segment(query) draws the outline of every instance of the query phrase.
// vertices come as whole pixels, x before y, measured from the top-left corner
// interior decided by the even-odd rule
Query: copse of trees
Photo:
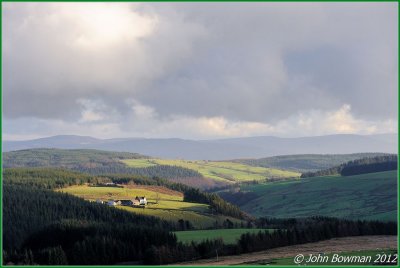
[[[397,169],[397,155],[382,155],[384,156],[368,157],[348,162],[328,169],[322,170],[315,172],[307,172],[302,174],[300,178],[314,177],[321,176],[338,175],[347,176],[363,174],[377,172],[388,171]]]
[[[385,171],[396,170],[398,163],[397,155],[391,155],[389,156],[385,156],[370,158],[365,158],[358,160],[352,161],[343,166],[340,172],[341,176],[348,176],[368,173]]]
[[[189,202],[193,202],[204,203],[209,204],[214,213],[219,213],[237,218],[243,219],[250,218],[250,216],[241,211],[238,207],[227,202],[215,193],[209,193],[201,192],[200,190],[192,188],[188,188],[183,191],[184,195],[184,201]]]

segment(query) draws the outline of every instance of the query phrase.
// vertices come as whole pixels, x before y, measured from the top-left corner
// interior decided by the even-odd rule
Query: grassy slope
[[[277,156],[255,159],[243,159],[233,160],[236,162],[254,166],[267,167],[278,168],[287,170],[291,170],[299,172],[313,172],[318,170],[325,169],[358,159],[367,157],[371,157],[375,156],[384,155],[383,153],[357,153],[355,154],[309,154],[289,155]]]
[[[215,229],[213,230],[205,230],[183,231],[179,231],[175,233],[177,237],[178,241],[185,243],[189,243],[193,241],[196,242],[200,242],[208,239],[210,240],[222,238],[225,244],[235,244],[242,234],[249,233],[257,233],[260,231],[267,231],[265,230],[271,231],[271,229]]]
[[[251,166],[239,163],[210,161],[198,161],[176,160],[152,159],[134,159],[130,160],[120,160],[124,163],[131,167],[141,167],[152,166],[156,164],[163,165],[177,166],[192,169],[197,171],[205,177],[219,181],[230,182],[251,181],[256,180],[258,181],[267,178],[278,178],[299,177],[300,174],[296,172],[286,171],[277,169]]]
[[[320,215],[336,217],[343,217],[355,219],[369,219],[396,220],[397,202],[397,171],[390,171],[345,177],[332,176],[308,178],[295,181],[268,183],[268,184],[244,186],[241,191],[248,191],[256,193],[256,198],[251,200],[241,207],[243,210],[255,216],[282,217],[299,217],[316,215]]]
[[[136,168],[142,168],[149,167],[157,165],[153,160],[149,159],[125,159],[123,160],[120,161],[131,167]]]
[[[133,188],[101,187],[91,187],[84,185],[80,186],[73,186],[61,189],[60,191],[65,192],[93,201],[97,199],[105,200],[105,201],[113,199],[131,199],[137,196],[146,196],[149,203],[145,208],[139,208],[119,206],[117,208],[140,214],[153,216],[162,218],[163,219],[176,222],[180,219],[188,220],[197,228],[205,228],[212,227],[216,221],[221,222],[228,218],[234,222],[240,223],[240,221],[226,216],[218,215],[212,215],[208,213],[208,205],[199,203],[183,202],[183,194],[169,190],[163,187],[147,186],[130,186]],[[156,199],[159,199],[158,204],[156,204]]]

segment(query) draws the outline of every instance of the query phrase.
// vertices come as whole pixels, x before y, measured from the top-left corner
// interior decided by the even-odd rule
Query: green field
[[[299,177],[300,173],[290,171],[286,171],[272,168],[258,167],[238,163],[230,162],[208,161],[199,161],[177,160],[151,159],[126,159],[121,161],[131,167],[136,167],[134,168],[153,166],[157,164],[160,165],[166,165],[183,167],[197,171],[205,177],[213,179],[218,181],[231,182],[257,181],[264,180],[267,178],[288,178]]]
[[[153,160],[149,159],[123,159],[125,160],[121,160],[121,161],[130,167],[137,168],[149,167],[157,165]]]
[[[320,259],[323,261],[319,261],[312,263],[312,262],[296,264],[294,262],[294,257],[273,259],[267,260],[263,260],[251,263],[247,263],[245,264],[262,265],[321,265],[374,265],[374,261],[380,256],[376,254],[385,255],[388,261],[388,264],[394,265],[393,261],[395,257],[393,256],[398,253],[396,250],[386,249],[382,250],[376,249],[378,250],[367,250],[359,251],[345,252],[335,253],[341,256],[361,256],[359,257],[366,256],[364,257],[370,256],[370,261],[366,257],[365,260],[369,262],[361,262],[362,260],[361,258],[359,262],[346,261],[338,263],[339,258],[336,258],[336,262],[332,262],[333,258],[333,253],[327,254],[322,256],[328,256],[324,259]],[[389,255],[392,257],[389,260]],[[313,255],[318,256],[317,253]],[[325,261],[326,258],[329,261]],[[308,259],[308,256],[305,257]]]
[[[162,191],[166,188],[152,186],[146,187],[140,186],[129,188],[125,187],[121,188],[117,187],[91,187],[87,185],[76,185],[58,190],[60,191],[72,194],[83,198],[87,200],[91,200],[95,201],[97,199],[105,200],[118,199],[126,199],[133,198],[137,196],[145,196],[150,202],[155,201],[156,197],[163,201],[183,201],[183,196],[181,193],[173,191]]]
[[[272,231],[272,229],[250,229],[222,229],[204,230],[186,231],[182,231],[174,232],[177,237],[178,241],[183,243],[200,242],[205,241],[203,240],[223,239],[225,244],[235,244],[242,234],[249,233],[257,233],[261,231]]]
[[[170,221],[176,222],[180,219],[187,220],[191,222],[195,228],[208,228],[213,226],[216,221],[220,223],[227,219],[239,224],[240,220],[225,216],[219,215],[213,215],[209,214],[209,209],[207,204],[184,202],[182,194],[163,187],[155,186],[133,186],[120,188],[116,187],[91,187],[87,185],[77,185],[57,190],[81,197],[92,202],[98,199],[105,201],[123,199],[131,199],[137,196],[145,196],[148,201],[148,205],[144,208],[139,207],[117,206],[116,208],[121,209],[140,214],[158,217]]]
[[[336,176],[331,176],[308,178],[297,180],[267,183],[255,185],[249,185],[241,187],[241,198],[247,201],[240,205],[241,209],[255,216],[274,217],[282,218],[289,217],[304,217],[317,215],[355,219],[366,219],[397,220],[397,171],[383,172],[344,177]],[[225,199],[234,203],[238,199],[238,193],[220,192],[220,195]]]

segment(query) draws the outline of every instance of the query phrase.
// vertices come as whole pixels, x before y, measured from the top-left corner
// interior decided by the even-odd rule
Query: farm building
[[[124,206],[132,206],[134,204],[132,200],[119,200],[121,201],[121,205]]]
[[[122,205],[121,204],[121,200],[111,200],[109,201],[108,201],[107,205],[112,206]]]
[[[110,206],[115,206],[118,204],[113,200],[111,200],[107,202],[107,205]]]
[[[136,197],[133,201],[133,205],[147,205],[147,201],[146,197],[142,196],[144,197],[140,197],[136,196]]]
[[[136,198],[132,200],[134,206],[139,206],[140,205],[140,201],[139,198]]]
[[[108,206],[120,206],[118,205],[127,206],[143,206],[147,205],[147,201],[146,197],[138,197],[138,195],[135,199],[129,200],[109,200],[107,203]],[[104,201],[102,201],[98,199],[96,202],[98,203]]]

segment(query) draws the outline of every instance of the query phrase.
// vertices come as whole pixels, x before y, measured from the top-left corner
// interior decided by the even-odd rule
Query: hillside
[[[124,199],[132,199],[138,196],[146,196],[149,200],[149,206],[144,209],[132,208],[127,210],[129,211],[141,214],[159,217],[170,221],[174,223],[181,219],[193,221],[191,224],[197,227],[211,227],[217,221],[222,223],[227,218],[245,218],[246,216],[236,207],[229,204],[215,194],[204,193],[194,188],[179,184],[169,182],[165,180],[157,178],[149,178],[141,176],[121,175],[93,176],[61,169],[45,168],[6,168],[3,173],[3,180],[5,184],[53,190],[68,193],[80,197],[89,201],[94,201],[100,199],[104,201]],[[105,188],[105,183],[111,182],[119,185],[116,187],[110,186]],[[126,210],[126,207],[118,207]]]
[[[138,159],[149,158],[147,157],[136,153],[103,151],[88,149],[76,149],[68,150],[52,148],[49,149],[45,148],[40,148],[38,149],[28,149],[3,153],[3,167],[7,168],[16,167],[60,167],[72,169],[87,168],[96,168],[120,165],[120,159]]]
[[[240,224],[240,220],[228,216],[213,214],[211,209],[208,204],[193,202],[185,202],[183,193],[169,189],[163,186],[143,185],[125,185],[122,187],[93,187],[86,185],[74,185],[57,191],[71,194],[89,201],[95,202],[97,200],[101,200],[105,202],[109,200],[127,200],[135,198],[137,196],[145,196],[149,204],[145,207],[116,206],[117,208],[138,214],[156,217],[165,220],[169,222],[176,223],[181,220],[188,222],[184,228],[208,228],[213,227],[217,224],[222,226],[224,221],[228,219],[236,224]]]
[[[120,139],[98,139],[90,137],[67,135],[50,137],[32,140],[20,141],[3,141],[3,148],[4,152],[24,149],[37,148],[82,149],[94,149],[112,151],[134,152],[159,158],[176,159],[201,160],[222,160],[246,158],[257,158],[280,155],[305,154],[344,154],[366,152],[373,152],[396,153],[397,143],[397,134],[363,135],[357,135],[340,134],[334,135],[292,138],[284,138],[268,136],[236,138],[212,140],[188,140],[175,138],[167,139],[128,138]]]
[[[239,191],[231,192],[227,190],[219,192],[219,195],[225,199],[237,205],[243,210],[254,216],[261,217],[276,217],[280,218],[289,217],[303,217],[317,215],[346,218],[355,219],[366,219],[397,220],[397,171],[383,172],[344,177],[336,176],[329,176],[309,178],[282,182],[277,182],[242,186]]]
[[[275,168],[294,171],[299,172],[314,172],[318,170],[326,169],[351,161],[362,158],[368,157],[372,157],[376,156],[385,155],[384,153],[357,153],[353,154],[312,154],[290,155],[285,155],[261,158],[257,159],[242,159],[232,160],[232,162],[242,163],[248,165],[264,167],[271,168]]]
[[[41,148],[39,149],[31,149],[8,152],[3,153],[3,167],[7,168],[24,167],[45,167],[66,168],[75,171],[82,172],[94,175],[115,174],[128,174],[147,177],[160,177],[185,184],[204,189],[223,185],[223,183],[213,180],[204,178],[202,175],[194,170],[178,166],[164,165],[151,166],[137,165],[132,168],[120,161],[127,159],[138,161],[138,163],[147,161],[148,157],[135,153],[117,152],[103,151],[88,149],[49,149]]]
[[[131,153],[102,151],[81,149],[77,150],[71,149],[42,149],[36,149],[22,150],[3,153],[3,164],[5,168],[22,167],[49,167],[66,168],[75,171],[82,172],[94,175],[115,174],[128,174],[147,177],[159,177],[175,182],[202,189],[207,189],[215,187],[219,187],[236,182],[272,179],[270,178],[278,179],[292,177],[300,177],[299,173],[271,168],[256,167],[238,163],[215,161],[197,161],[181,160],[153,159],[142,155]]]
[[[139,168],[140,167],[147,167],[147,168],[159,166],[172,166],[184,168],[196,171],[206,178],[212,179],[219,182],[230,183],[236,182],[257,181],[264,181],[270,179],[279,179],[299,177],[300,173],[272,168],[256,167],[238,163],[218,161],[199,161],[155,159],[126,159],[120,161],[131,167]]]
[[[302,173],[301,177],[303,178],[320,176],[335,175],[340,175],[344,176],[355,175],[370,173],[385,171],[396,170],[398,166],[398,159],[397,155],[389,154],[390,155],[371,156],[358,159],[347,162],[337,166],[334,166],[330,168],[316,171],[317,172],[308,172]]]
[[[158,247],[176,243],[173,236],[168,232],[174,228],[166,222],[156,218],[143,216],[97,204],[87,202],[79,198],[47,190],[9,183],[5,183],[3,189],[3,248],[4,265],[9,262],[27,264],[50,264],[54,265],[65,264],[112,264],[118,261],[131,260],[143,260],[144,249],[133,246],[138,239],[146,247],[154,246]],[[101,250],[104,254],[99,254]]]

